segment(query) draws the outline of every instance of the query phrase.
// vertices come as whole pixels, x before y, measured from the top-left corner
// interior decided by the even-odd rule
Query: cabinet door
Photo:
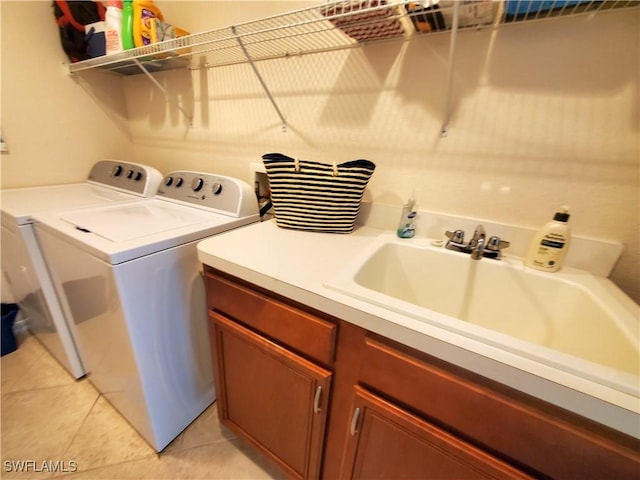
[[[350,428],[350,437],[346,446],[342,478],[390,479],[426,479],[527,478],[524,474],[402,409],[359,387],[355,387],[354,408]]]
[[[210,312],[215,340],[213,347],[217,373],[218,397],[218,410],[222,423],[250,441],[294,477],[301,478],[318,478],[319,476],[331,378],[330,372],[292,353],[286,349],[218,314]]]

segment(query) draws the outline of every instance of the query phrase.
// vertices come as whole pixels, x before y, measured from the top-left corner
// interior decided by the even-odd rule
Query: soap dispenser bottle
[[[555,213],[553,220],[544,225],[542,229],[536,234],[530,246],[524,262],[526,266],[549,272],[557,272],[561,267],[570,243],[570,229],[568,222],[570,216],[568,207],[562,206],[559,211]]]
[[[405,205],[403,205],[402,211],[400,219],[397,230],[397,236],[400,238],[410,238],[414,237],[415,233],[415,222],[416,212],[414,209],[415,201],[412,194],[412,196]]]

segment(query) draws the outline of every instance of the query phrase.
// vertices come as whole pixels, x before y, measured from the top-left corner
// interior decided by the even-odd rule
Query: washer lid
[[[80,230],[90,232],[112,242],[123,242],[141,239],[169,231],[200,224],[204,222],[214,223],[217,218],[221,222],[229,220],[225,216],[193,208],[187,208],[167,202],[152,200],[95,208],[72,212],[62,215],[62,220],[73,225]]]

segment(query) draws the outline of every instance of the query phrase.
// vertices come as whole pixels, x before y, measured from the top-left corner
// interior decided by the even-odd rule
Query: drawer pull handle
[[[350,432],[352,436],[356,434],[358,432],[357,427],[358,422],[360,414],[360,409],[358,406],[354,411],[351,422],[350,431]]]
[[[322,390],[322,386],[320,384],[317,388],[315,395],[313,407],[313,410],[316,414],[320,412],[320,402]]]

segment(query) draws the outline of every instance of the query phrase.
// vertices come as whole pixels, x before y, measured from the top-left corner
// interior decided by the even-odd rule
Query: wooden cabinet
[[[315,478],[319,476],[324,429],[331,379],[331,373],[220,315],[211,312],[218,366],[218,409],[221,420],[227,425],[270,456],[293,477],[304,478]]]
[[[637,479],[640,472],[640,442],[567,411],[380,336],[342,320],[338,320],[206,267],[206,283],[220,420],[267,455],[292,478],[427,478],[431,479],[516,478],[588,479],[593,478]]]
[[[293,478],[319,478],[321,466],[326,421],[331,389],[332,372],[318,363],[331,364],[332,358],[335,325],[267,297],[221,277],[207,276],[210,328],[215,369],[219,418],[222,423],[255,446]]]
[[[602,478],[635,479],[640,473],[640,442],[591,422],[582,417],[457,367],[374,334],[367,333],[364,338],[358,375],[358,383],[413,411],[417,415],[490,453],[495,457],[537,478],[574,479]]]
[[[478,449],[462,441],[394,404],[379,397],[357,386],[354,390],[353,416],[350,423],[349,434],[345,450],[342,478],[365,479],[473,479],[500,479],[529,478],[520,472]]]

